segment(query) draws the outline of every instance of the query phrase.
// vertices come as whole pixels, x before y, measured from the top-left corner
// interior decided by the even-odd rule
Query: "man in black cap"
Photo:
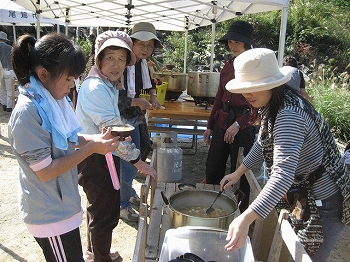
[[[15,76],[14,72],[12,69],[11,61],[11,57],[12,47],[5,42],[9,41],[5,32],[1,31],[0,32],[0,59],[3,69],[3,78],[0,83],[0,103],[2,104],[3,108],[4,111],[11,112],[12,110],[12,83],[13,79]]]
[[[230,156],[231,172],[235,171],[239,147],[244,147],[244,156],[248,153],[254,141],[255,135],[255,129],[249,124],[250,107],[245,98],[240,94],[234,94],[227,91],[225,87],[226,83],[235,77],[233,62],[234,59],[246,50],[251,49],[252,41],[253,28],[249,23],[239,20],[233,22],[226,33],[218,42],[225,44],[232,53],[234,58],[226,62],[220,74],[220,81],[217,93],[214,102],[211,114],[208,120],[207,128],[203,135],[206,143],[210,145],[206,163],[206,183],[211,184],[219,184],[225,173],[228,156]],[[240,188],[246,196],[242,201],[240,208],[241,212],[245,210],[248,206],[250,189],[249,184],[245,176],[242,176],[240,182]]]

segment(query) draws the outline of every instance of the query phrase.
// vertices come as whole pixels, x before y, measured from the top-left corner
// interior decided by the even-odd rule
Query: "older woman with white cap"
[[[243,174],[257,162],[265,161],[269,177],[268,181],[257,197],[244,212],[231,223],[228,230],[226,250],[234,250],[243,246],[247,236],[250,224],[259,216],[264,218],[276,207],[278,212],[282,207],[290,211],[291,224],[295,229],[299,238],[313,261],[326,261],[345,224],[349,223],[350,182],[349,174],[345,172],[345,165],[331,132],[326,122],[315,110],[312,105],[299,94],[284,84],[290,79],[290,75],[279,68],[274,52],[264,48],[257,48],[245,52],[235,60],[236,77],[225,86],[231,93],[241,93],[258,114],[261,124],[258,139],[254,144],[251,150],[236,171],[224,177],[221,181],[221,187],[226,188],[236,183]],[[293,213],[295,201],[300,201],[301,215]],[[224,186],[226,179],[228,184]],[[296,225],[301,226],[297,230]]]
[[[120,91],[119,102],[119,107],[122,119],[135,127],[131,137],[137,148],[141,150],[142,159],[146,158],[151,148],[150,139],[145,116],[146,110],[151,108],[158,109],[160,104],[157,98],[157,93],[156,86],[150,75],[150,73],[146,59],[152,55],[155,48],[161,48],[160,40],[157,37],[155,28],[151,23],[145,22],[138,22],[133,27],[130,36],[133,42],[133,51],[136,57],[136,61],[135,65],[128,66],[124,73],[124,82],[125,90]],[[140,202],[138,195],[132,186],[132,183],[137,173],[137,169],[130,163],[122,160],[121,163],[121,210],[120,217],[126,221],[138,221],[138,215],[133,209],[131,204],[139,206]],[[150,94],[150,101],[140,97],[140,91]]]
[[[119,31],[107,31],[97,36],[95,46],[95,64],[91,69],[87,77],[82,84],[77,102],[76,113],[84,132],[88,134],[98,134],[103,127],[122,123],[119,111],[118,104],[119,89],[123,89],[123,73],[127,65],[132,65],[136,62],[136,58],[132,50],[132,42],[129,36],[125,32]],[[108,163],[104,155],[94,154],[82,162],[78,167],[81,174],[79,178],[79,184],[82,186],[87,197],[87,210],[88,240],[87,261],[103,262],[107,262],[111,261],[120,255],[116,252],[110,253],[110,249],[112,240],[112,231],[118,224],[120,212],[120,191],[113,187]],[[133,164],[140,172],[151,176],[156,180],[156,171],[149,165],[140,159],[139,150],[132,145],[122,150],[120,145],[113,158],[118,170],[119,168],[119,159],[121,158]]]
[[[236,165],[239,147],[244,148],[244,156],[248,153],[254,142],[255,136],[255,129],[248,123],[250,107],[248,103],[241,94],[232,94],[225,89],[226,83],[235,77],[235,70],[233,64],[234,60],[247,50],[252,48],[253,27],[248,22],[240,20],[235,20],[230,26],[227,32],[223,37],[219,39],[219,42],[225,44],[232,53],[234,58],[226,62],[220,74],[220,80],[210,117],[209,117],[206,130],[203,135],[205,143],[210,144],[206,162],[206,183],[211,184],[218,184],[225,174],[228,158],[230,155],[230,171],[232,172],[236,169]],[[242,176],[239,188],[246,196],[242,201],[240,207],[241,213],[248,207],[248,203],[250,188],[246,177]]]

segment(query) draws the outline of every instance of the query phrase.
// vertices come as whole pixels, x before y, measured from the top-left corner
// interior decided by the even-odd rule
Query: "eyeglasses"
[[[139,42],[136,42],[135,45],[142,49],[146,50],[150,50],[149,51],[154,49],[154,45],[149,45],[151,44],[146,45]]]

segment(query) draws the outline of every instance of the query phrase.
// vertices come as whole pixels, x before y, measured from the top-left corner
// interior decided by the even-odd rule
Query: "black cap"
[[[227,33],[217,41],[223,43],[227,43],[228,40],[233,40],[249,44],[250,45],[252,44],[252,40],[253,28],[249,23],[241,20],[237,20],[239,21],[234,21],[230,26]]]

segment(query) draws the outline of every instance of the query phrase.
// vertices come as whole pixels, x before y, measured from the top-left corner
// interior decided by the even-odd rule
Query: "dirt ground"
[[[10,113],[0,111],[0,210],[0,261],[9,262],[13,261],[30,262],[41,262],[45,261],[40,248],[32,236],[28,233],[24,224],[21,220],[17,204],[17,162],[13,155],[10,147],[8,143],[7,127],[7,123]],[[181,182],[192,183],[196,183],[201,182],[204,177],[204,164],[208,148],[202,143],[198,143],[198,151],[194,154],[187,153],[193,153],[193,149],[184,149],[182,178]],[[113,233],[113,241],[112,248],[118,250],[122,256],[116,261],[132,261],[137,231],[137,223],[127,223],[121,220]],[[350,228],[348,225],[343,232],[332,252],[328,262],[341,262],[349,261],[350,255]],[[83,247],[86,250],[86,225],[84,216],[81,226],[81,231]],[[139,175],[134,181],[134,187],[138,192],[145,178]],[[83,192],[81,189],[82,205],[84,208],[87,201]]]

